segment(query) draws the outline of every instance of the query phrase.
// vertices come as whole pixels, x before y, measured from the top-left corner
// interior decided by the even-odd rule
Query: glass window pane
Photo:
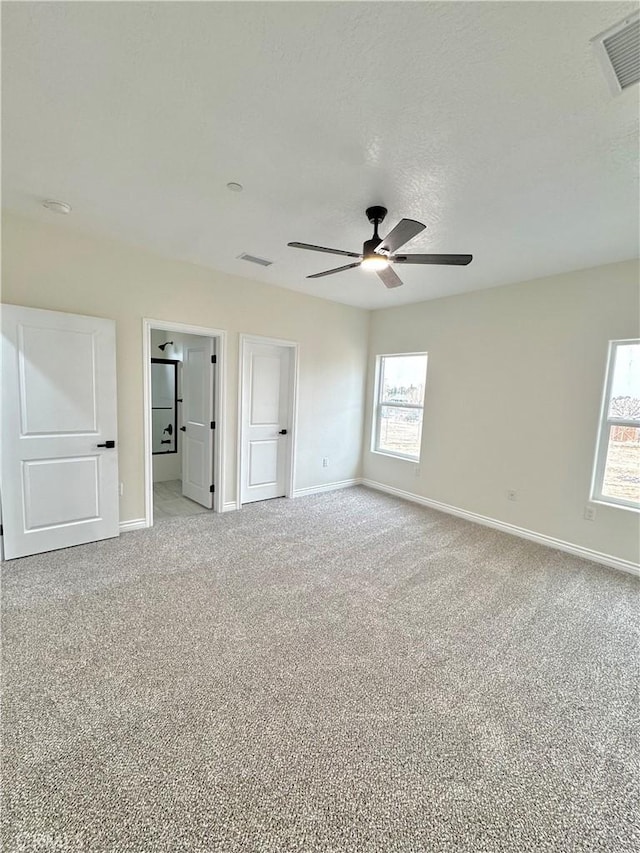
[[[602,496],[640,503],[640,428],[621,426],[610,426],[609,431],[609,440],[603,482]]]
[[[615,358],[613,368],[613,375],[609,402],[608,417],[615,418],[621,418],[640,421],[640,344],[619,344],[615,349]]]
[[[419,458],[422,429],[423,414],[422,409],[405,409],[393,407],[382,406],[380,413],[378,439],[378,450]]]
[[[427,355],[411,355],[409,356],[385,356],[382,360],[380,399],[382,403],[390,402],[399,403],[409,403],[423,406],[426,374]]]

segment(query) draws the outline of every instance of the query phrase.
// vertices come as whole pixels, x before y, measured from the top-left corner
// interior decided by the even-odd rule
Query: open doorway
[[[222,510],[223,478],[222,454],[224,359],[224,332],[216,330],[152,320],[144,320],[145,402],[145,459],[146,513],[148,525],[170,518],[196,515]]]

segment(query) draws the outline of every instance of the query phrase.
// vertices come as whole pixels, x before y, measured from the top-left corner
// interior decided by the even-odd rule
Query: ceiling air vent
[[[617,94],[640,80],[640,12],[627,18],[595,37],[592,41],[596,50],[613,94]]]
[[[245,253],[238,256],[238,259],[244,260],[258,265],[266,267],[272,265],[273,262],[262,258]]]

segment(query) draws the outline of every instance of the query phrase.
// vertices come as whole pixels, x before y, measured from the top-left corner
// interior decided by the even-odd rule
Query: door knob
[[[100,444],[97,445],[98,448],[102,447],[110,449],[115,448],[115,441],[111,440],[109,440],[104,443]]]
[[[287,430],[285,429],[283,429],[279,431],[280,436],[281,435],[287,435]]]
[[[181,426],[179,429],[184,432],[186,431],[186,427],[185,426]]]

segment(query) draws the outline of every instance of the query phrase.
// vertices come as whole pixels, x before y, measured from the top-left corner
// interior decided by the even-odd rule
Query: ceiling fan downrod
[[[375,251],[382,241],[378,233],[378,227],[384,220],[387,213],[387,209],[381,206],[373,206],[366,209],[366,215],[368,219],[374,226],[374,232],[372,238],[364,242],[363,247],[363,259],[371,258],[380,254]]]

